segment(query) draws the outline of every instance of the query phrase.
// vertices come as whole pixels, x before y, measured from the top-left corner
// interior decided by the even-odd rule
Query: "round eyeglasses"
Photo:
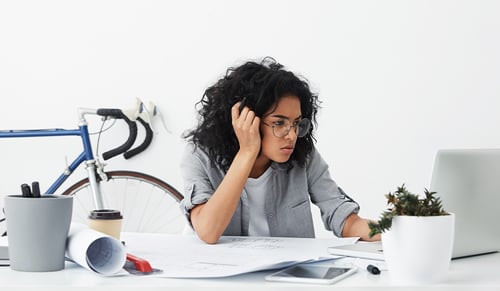
[[[266,123],[262,121],[263,124],[273,128],[273,132],[274,136],[278,138],[282,138],[288,135],[291,129],[294,128],[296,135],[300,138],[306,136],[310,129],[311,123],[309,119],[305,118],[298,121],[294,121],[293,124],[287,119],[281,119],[272,123],[271,125]]]

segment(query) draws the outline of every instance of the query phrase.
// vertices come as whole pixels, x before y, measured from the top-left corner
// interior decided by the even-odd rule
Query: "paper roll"
[[[78,223],[72,223],[70,229],[67,242],[66,257],[85,268],[105,276],[117,275],[123,272],[123,267],[126,260],[126,250],[124,245],[118,240],[113,237],[89,228],[86,225]]]

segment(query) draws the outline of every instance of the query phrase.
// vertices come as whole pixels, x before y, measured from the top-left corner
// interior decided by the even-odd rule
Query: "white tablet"
[[[357,271],[357,267],[339,267],[320,265],[313,265],[303,263],[305,264],[298,264],[269,275],[265,279],[269,281],[294,282],[301,283],[330,284],[334,283],[351,275]]]

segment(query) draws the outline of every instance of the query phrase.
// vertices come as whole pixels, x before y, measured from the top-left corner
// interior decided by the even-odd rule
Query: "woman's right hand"
[[[245,106],[241,111],[239,110],[241,102],[237,102],[232,108],[232,125],[239,143],[240,151],[249,152],[249,153],[258,154],[260,150],[261,145],[260,128],[260,119],[249,107]]]
[[[206,203],[198,205],[192,209],[190,215],[193,226],[199,238],[208,243],[216,243],[230,222],[240,202],[240,195],[254,165],[256,159],[260,151],[261,141],[259,130],[260,124],[260,118],[256,116],[254,112],[247,107],[243,108],[240,113],[240,103],[238,102],[232,108],[232,125],[239,143],[240,148],[224,177],[212,196]]]

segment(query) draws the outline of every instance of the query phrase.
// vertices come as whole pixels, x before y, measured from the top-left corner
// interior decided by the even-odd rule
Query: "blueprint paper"
[[[331,258],[339,258],[328,254],[327,248],[331,246],[352,244],[359,238],[338,238],[324,239],[265,237],[223,237],[215,244],[206,244],[193,235],[144,234],[128,233],[123,233],[122,237],[125,241],[128,251],[149,261],[154,268],[162,269],[162,273],[150,275],[157,277],[182,278],[209,278],[224,277],[256,271],[280,268],[301,262]]]
[[[82,224],[74,223],[70,227],[70,229],[67,241],[66,257],[83,267],[97,273],[105,276],[120,275],[126,273],[123,269],[126,259],[126,251],[124,246],[119,240],[100,232],[93,230]]]

